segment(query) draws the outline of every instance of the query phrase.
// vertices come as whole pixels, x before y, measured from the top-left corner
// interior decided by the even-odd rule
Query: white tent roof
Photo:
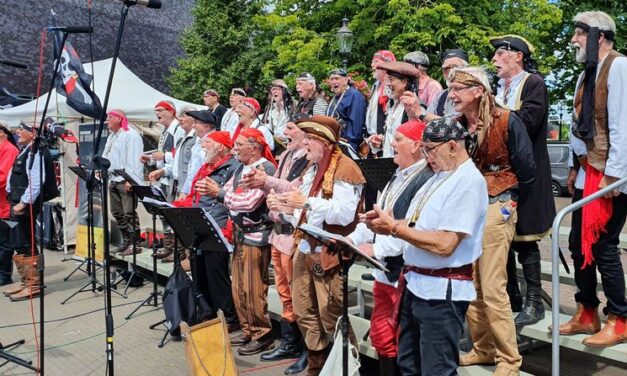
[[[144,122],[157,121],[154,112],[154,106],[158,101],[167,100],[174,102],[178,110],[187,104],[202,109],[207,107],[175,99],[158,91],[144,82],[130,70],[118,59],[116,66],[108,107],[109,109],[118,108],[123,109],[131,122]],[[37,100],[12,108],[0,110],[0,121],[7,123],[12,127],[18,126],[20,121],[26,119],[34,119],[36,109],[39,120],[45,104],[47,92]],[[52,95],[47,113],[50,116],[63,120],[81,119],[82,115],[67,106],[65,97],[57,94],[55,89]],[[95,90],[101,101],[104,102],[112,59],[108,59],[94,62],[94,70]],[[91,74],[91,63],[83,64],[85,71]]]

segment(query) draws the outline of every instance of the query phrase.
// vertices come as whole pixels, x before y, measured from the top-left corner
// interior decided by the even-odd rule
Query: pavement
[[[65,304],[59,304],[90,281],[86,274],[78,272],[67,281],[62,280],[76,267],[76,261],[60,252],[46,250],[45,282],[46,286],[45,305],[44,369],[46,375],[102,375],[106,373],[104,294],[96,290],[79,293]],[[158,348],[157,344],[163,336],[165,328],[159,327],[150,331],[149,326],[163,319],[165,315],[160,307],[144,306],[128,321],[124,318],[152,292],[152,284],[147,283],[143,287],[130,289],[127,298],[112,294],[112,308],[115,330],[113,340],[115,373],[119,375],[146,376],[168,376],[188,374],[183,343],[170,341],[162,348]],[[33,325],[39,318],[39,300],[19,302],[11,302],[6,298],[0,296],[0,342],[7,344],[24,338],[26,343],[12,350],[12,354],[37,363],[38,358],[35,339],[38,335],[39,325]],[[600,375],[615,376],[627,374],[627,363],[611,362],[589,354],[563,349],[561,353],[562,370],[564,375]],[[260,362],[258,355],[243,357],[235,354],[237,368],[241,375],[252,374],[256,376],[281,375],[292,360],[273,362]],[[538,342],[533,350],[523,355],[523,370],[534,375],[550,375],[551,357],[550,345]],[[560,303],[566,313],[573,313],[575,309],[574,295],[575,287],[562,285]],[[0,367],[0,376],[32,375],[36,373],[11,363]],[[362,356],[362,375],[376,375],[376,361]],[[546,239],[541,242],[542,260],[550,260],[550,242]],[[558,208],[566,206],[570,200],[566,198],[556,199]],[[622,265],[627,268],[627,254],[622,253]],[[546,291],[551,294],[550,282],[542,282]],[[567,249],[567,244],[561,242],[562,249]],[[102,281],[102,273],[98,272],[98,278]],[[125,287],[121,283],[120,292]],[[603,305],[605,299],[600,295]]]

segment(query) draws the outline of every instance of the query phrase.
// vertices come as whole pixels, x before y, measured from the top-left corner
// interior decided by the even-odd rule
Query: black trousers
[[[434,375],[443,376],[456,375],[459,362],[458,342],[462,335],[465,316],[469,305],[469,301],[451,301],[451,284],[449,280],[446,300],[425,300],[415,296],[408,288],[404,291],[401,304],[399,323],[398,356],[397,361],[402,375],[420,375],[429,376]]]
[[[10,229],[8,224],[4,221],[0,221],[0,284],[9,283],[11,280],[13,268],[12,269],[13,264],[12,260],[13,254],[13,249],[10,243]]]
[[[34,234],[32,230],[35,228],[35,222],[39,212],[39,208],[38,205],[34,205],[32,215],[33,220],[31,225],[31,205],[26,205],[21,215],[15,215],[11,209],[10,221],[17,222],[16,226],[10,230],[11,246],[15,251],[17,253],[25,256],[30,257],[32,252],[31,247],[34,240]],[[38,255],[39,253],[38,247],[34,246],[34,255]],[[11,208],[16,205],[13,203]]]
[[[604,293],[607,299],[607,312],[622,316],[627,316],[627,301],[625,297],[625,278],[620,258],[619,237],[627,216],[627,194],[622,193],[618,196],[613,198],[613,208],[612,215],[606,225],[606,232],[601,234],[600,239],[592,247],[594,262],[583,270],[581,268],[584,259],[581,248],[581,226],[582,214],[580,209],[573,213],[569,238],[569,247],[574,265],[575,279],[578,291],[574,297],[577,302],[589,307],[597,307],[600,303],[596,293],[597,279],[596,272],[597,268],[600,274]],[[580,200],[583,192],[577,189],[573,198],[573,202]]]
[[[233,301],[231,286],[231,280],[229,274],[229,262],[230,254],[226,252],[218,252],[206,251],[200,256],[194,256],[194,261],[193,270],[197,280],[196,286],[199,292],[204,298],[213,312],[212,316],[216,315],[218,310],[223,310],[227,324],[237,324],[238,320]]]

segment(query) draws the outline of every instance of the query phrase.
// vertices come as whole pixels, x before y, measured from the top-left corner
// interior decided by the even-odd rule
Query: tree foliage
[[[616,18],[619,27],[618,38],[625,35],[627,25],[624,0],[605,1],[543,0],[443,0],[235,0],[198,0],[194,12],[195,21],[184,34],[182,41],[187,56],[179,60],[179,66],[173,69],[168,81],[175,96],[195,101],[206,87],[216,88],[225,95],[232,86],[246,86],[255,92],[258,99],[263,99],[264,87],[274,78],[283,78],[292,85],[297,74],[307,71],[321,79],[326,77],[330,69],[341,65],[342,58],[338,52],[336,33],[344,16],[351,20],[350,27],[355,35],[349,70],[356,71],[363,76],[369,75],[369,63],[374,52],[381,49],[390,49],[399,58],[412,50],[421,50],[429,55],[433,67],[431,75],[440,79],[439,56],[447,48],[464,48],[471,55],[471,63],[489,67],[493,51],[488,39],[492,36],[514,33],[524,36],[536,47],[535,58],[539,64],[541,72],[554,79],[552,97],[562,98],[573,88],[576,72],[582,68],[575,65],[573,55],[568,45],[572,31],[572,17],[580,10],[603,9]],[[620,48],[626,45],[621,41]]]

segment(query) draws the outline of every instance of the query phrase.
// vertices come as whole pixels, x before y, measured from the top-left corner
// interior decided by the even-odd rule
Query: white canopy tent
[[[160,92],[143,81],[124,65],[121,60],[118,60],[113,81],[108,109],[119,108],[125,111],[130,122],[144,123],[156,120],[154,113],[154,105],[161,100],[169,100],[175,103],[177,109],[189,104],[198,108],[206,109],[207,107],[175,99]],[[8,109],[0,110],[0,121],[7,123],[12,127],[18,127],[20,120],[28,119],[35,119],[35,112],[40,116],[45,104],[47,93],[43,93],[39,98],[28,103]],[[68,122],[84,118],[82,115],[67,106],[65,97],[53,91],[47,114],[62,121]],[[110,70],[112,58],[94,62],[94,87],[96,93],[103,103]],[[91,63],[82,64],[86,72],[91,73]]]
[[[146,126],[152,122],[156,122],[154,111],[154,105],[161,100],[168,100],[174,102],[177,109],[181,109],[185,106],[193,106],[199,109],[206,109],[207,107],[175,99],[158,91],[143,81],[118,60],[112,85],[108,109],[118,108],[124,110],[131,124],[137,125],[141,134],[150,135],[157,138],[162,129],[161,124],[154,127]],[[75,244],[75,232],[77,221],[77,211],[75,206],[76,194],[76,178],[65,166],[74,165],[76,160],[76,154],[73,147],[64,144],[62,167],[63,195],[59,200],[65,201],[65,244]],[[8,109],[0,110],[0,121],[5,123],[12,127],[17,127],[22,120],[39,122],[45,104],[47,92],[37,99],[25,104]],[[66,128],[71,129],[78,137],[78,123],[92,121],[68,106],[65,97],[53,91],[49,106],[46,114],[66,124]],[[105,93],[110,71],[112,58],[94,62],[94,89],[100,100],[104,102]],[[138,214],[143,227],[147,222],[149,216],[140,208]],[[82,64],[86,72],[91,73],[92,63]]]

